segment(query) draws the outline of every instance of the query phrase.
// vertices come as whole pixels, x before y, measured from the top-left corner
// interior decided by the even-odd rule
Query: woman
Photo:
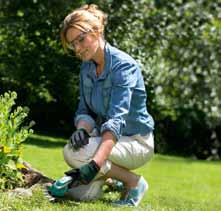
[[[75,10],[66,17],[64,21],[61,33],[62,42],[65,49],[70,48],[82,61],[80,76],[80,100],[77,112],[75,118],[75,125],[77,129],[73,134],[69,143],[64,147],[64,156],[65,160],[70,167],[80,169],[80,182],[85,185],[81,187],[73,188],[72,196],[81,200],[89,199],[82,193],[94,184],[101,187],[102,182],[98,183],[97,181],[103,181],[108,178],[112,178],[121,181],[124,185],[124,189],[126,193],[122,199],[114,202],[114,205],[125,206],[138,206],[144,194],[148,190],[148,185],[144,178],[130,171],[143,165],[152,157],[154,150],[153,136],[154,122],[146,108],[146,95],[144,83],[141,71],[136,61],[124,52],[112,46],[104,40],[104,28],[106,21],[106,15],[93,4],[87,5]]]

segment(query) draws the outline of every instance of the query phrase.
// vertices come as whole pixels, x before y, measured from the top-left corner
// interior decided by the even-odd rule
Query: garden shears
[[[65,172],[65,176],[57,180],[53,183],[44,187],[44,193],[47,199],[51,202],[56,202],[62,199],[67,193],[70,188],[75,186],[79,185],[79,182],[77,178],[79,177],[79,173],[78,169],[72,169],[69,171]]]

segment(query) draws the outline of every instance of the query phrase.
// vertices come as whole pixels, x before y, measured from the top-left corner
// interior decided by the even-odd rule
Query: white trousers
[[[111,168],[111,164],[112,162],[119,166],[132,170],[140,167],[146,163],[152,156],[154,152],[154,142],[152,133],[148,134],[150,135],[144,136],[137,135],[129,136],[122,136],[113,148],[110,155],[107,160],[101,168],[100,173],[101,176],[105,175]],[[72,168],[78,168],[84,164],[88,163],[93,157],[99,147],[101,141],[101,137],[91,137],[89,140],[89,144],[83,147],[78,150],[73,150],[70,144],[66,144],[63,152],[66,163]]]
[[[100,195],[101,187],[99,188],[96,184],[102,185],[103,183],[102,181],[98,182],[100,177],[106,174],[111,168],[111,164],[113,163],[117,165],[125,168],[131,170],[138,168],[142,166],[149,161],[154,153],[154,141],[153,134],[151,133],[146,136],[137,135],[129,136],[122,136],[115,145],[112,150],[109,156],[107,161],[103,165],[100,171],[95,179],[98,181],[93,181],[88,185],[84,185],[77,187],[73,188],[73,190],[70,190],[70,195],[74,198],[80,200],[88,200],[95,199]],[[87,163],[91,160],[98,149],[101,142],[101,137],[91,137],[89,140],[89,144],[83,147],[78,150],[73,150],[70,144],[66,144],[63,152],[66,163],[72,168],[78,168],[83,165]],[[92,189],[93,193],[88,191]],[[96,188],[93,187],[96,186]]]

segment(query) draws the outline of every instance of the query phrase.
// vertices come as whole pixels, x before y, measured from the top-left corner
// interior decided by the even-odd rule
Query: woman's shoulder
[[[141,74],[140,75],[141,70],[138,64],[130,55],[123,51],[115,47],[111,46],[109,46],[109,50],[111,59],[112,60],[111,67],[111,73],[112,83],[117,85],[121,84],[122,85],[126,85],[135,86],[136,82],[140,76]]]
[[[108,46],[112,62],[112,65],[113,67],[121,65],[125,65],[128,64],[126,65],[137,66],[138,68],[138,64],[137,62],[134,58],[124,51],[120,49],[110,45]]]

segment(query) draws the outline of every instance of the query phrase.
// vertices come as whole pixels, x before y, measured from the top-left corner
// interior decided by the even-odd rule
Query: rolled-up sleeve
[[[79,114],[81,115],[77,115],[74,120],[75,126],[77,126],[80,120],[81,121],[84,120],[82,121],[87,122],[93,129],[95,126],[95,122],[93,118],[89,115],[85,114]]]
[[[107,114],[107,121],[102,124],[101,129],[101,133],[104,133],[105,131],[109,131],[115,136],[116,140],[117,141],[118,141],[122,133],[122,128],[126,126],[126,122],[125,120],[129,112],[131,100],[133,92],[133,90],[137,82],[137,71],[136,71],[138,67],[137,65],[126,61],[119,63],[113,68],[112,73],[112,83],[113,87],[112,88],[110,100],[109,107]]]
[[[82,70],[80,76],[80,100],[78,106],[78,108],[75,114],[74,121],[75,126],[77,126],[79,122],[80,121],[82,120],[86,122],[93,128],[95,127],[95,122],[91,115],[90,116],[91,111],[88,107],[86,102],[85,99],[83,92],[82,74]]]

